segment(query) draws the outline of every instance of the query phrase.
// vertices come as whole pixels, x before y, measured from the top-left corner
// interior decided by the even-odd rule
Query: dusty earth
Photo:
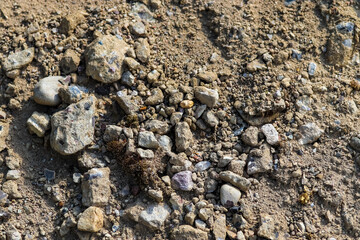
[[[202,85],[219,91],[219,103],[212,109],[221,121],[216,127],[200,128],[190,111],[184,111],[183,121],[190,123],[194,141],[187,154],[195,166],[192,154],[196,152],[204,160],[210,161],[213,166],[205,173],[198,173],[194,191],[174,191],[186,203],[204,201],[214,210],[204,227],[209,239],[215,239],[214,220],[217,214],[225,214],[227,239],[243,239],[238,232],[242,232],[246,239],[360,239],[360,158],[356,148],[349,145],[353,137],[359,135],[360,84],[359,79],[359,1],[301,0],[294,1],[266,0],[196,1],[184,0],[142,1],[151,11],[152,19],[132,14],[135,1],[86,1],[50,0],[16,1],[2,0],[0,6],[0,59],[2,63],[13,52],[35,47],[35,59],[13,79],[6,76],[4,68],[0,74],[0,121],[10,125],[4,146],[0,146],[0,186],[4,185],[9,167],[8,161],[20,162],[21,177],[16,180],[20,196],[12,196],[0,208],[0,239],[17,239],[13,233],[20,233],[22,239],[169,239],[174,228],[187,223],[184,219],[186,211],[173,211],[159,230],[151,230],[122,214],[136,202],[148,203],[153,201],[147,194],[148,186],[143,182],[135,181],[127,168],[101,141],[105,126],[111,124],[140,130],[145,119],[158,119],[169,122],[170,116],[164,117],[157,114],[162,106],[170,106],[168,94],[160,107],[148,107],[138,112],[145,117],[135,125],[129,125],[128,119],[114,100],[115,93],[123,87],[120,82],[105,84],[86,76],[84,54],[86,47],[97,37],[103,34],[119,35],[131,46],[139,38],[129,28],[132,22],[142,21],[146,27],[146,34],[151,50],[149,62],[141,64],[145,73],[155,69],[161,73],[160,81],[153,84],[141,79],[133,89],[140,89],[140,81],[148,91],[156,87],[163,89],[185,89],[185,99],[194,100],[196,108],[200,104],[186,88]],[[66,235],[60,236],[61,225],[71,215],[77,220],[79,213],[86,209],[81,203],[81,184],[74,183],[73,174],[88,171],[77,164],[84,151],[65,157],[51,149],[49,142],[49,130],[43,139],[29,133],[26,122],[34,111],[51,114],[65,108],[66,104],[54,107],[42,106],[33,101],[33,91],[35,84],[44,77],[66,75],[58,64],[67,49],[73,49],[81,58],[80,66],[71,75],[74,83],[86,87],[98,100],[95,136],[90,148],[105,159],[105,165],[110,168],[111,195],[108,205],[101,208],[104,212],[104,226],[96,233],[85,233],[72,226]],[[251,147],[244,143],[240,135],[251,125],[260,126],[271,122],[280,135],[280,141],[271,147],[273,167],[265,172],[248,175],[245,167],[243,176],[251,180],[250,190],[241,193],[240,208],[221,208],[219,190],[223,183],[216,175],[228,168],[217,166],[219,159],[226,154],[247,162],[251,150],[265,141],[264,136],[259,134],[259,144]],[[315,123],[323,132],[319,139],[305,145],[298,143],[301,138],[300,126],[310,122]],[[68,35],[58,32],[63,17],[81,13],[85,17]],[[351,35],[350,50],[336,44],[340,23],[353,22],[354,29],[344,29]],[[267,237],[259,231],[262,224],[261,217],[268,215],[275,221],[276,234]],[[204,180],[210,175],[219,183],[217,189],[209,195],[204,188]],[[213,82],[199,81],[198,74],[205,71],[214,72],[217,76]],[[56,171],[55,179],[50,181],[44,176],[44,168]],[[244,217],[246,224],[240,226],[234,222],[235,214]],[[163,169],[157,173],[161,177],[173,174]],[[130,195],[119,194],[128,186],[132,189]],[[174,128],[167,134],[174,140]],[[164,202],[169,203],[169,197],[164,192]],[[184,235],[185,240],[197,237]],[[313,71],[311,63],[317,64]],[[178,153],[174,145],[172,151]]]

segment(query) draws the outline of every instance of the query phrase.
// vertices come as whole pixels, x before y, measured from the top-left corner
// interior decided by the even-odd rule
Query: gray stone
[[[138,147],[137,152],[141,158],[145,158],[150,159],[155,157],[153,156],[155,156],[153,151],[149,149],[148,150],[144,150],[144,149],[139,148]]]
[[[228,184],[224,184],[220,189],[220,196],[221,204],[226,207],[231,207],[237,204],[240,199],[241,195],[241,192],[236,188]]]
[[[75,103],[79,102],[83,97],[83,93],[79,86],[72,85],[72,86],[67,87],[63,87],[59,89],[59,95],[63,102],[69,104]]]
[[[118,141],[123,130],[121,127],[114,125],[107,125],[104,133],[103,138],[105,142],[116,141]]]
[[[230,171],[222,171],[224,172],[220,172],[219,176],[221,180],[230,183],[235,186],[239,188],[241,190],[245,192],[250,188],[251,184],[251,183],[248,179],[234,173]]]
[[[222,168],[227,166],[233,159],[233,157],[225,155],[226,156],[221,157],[220,161],[218,163],[218,167]]]
[[[308,66],[308,72],[309,76],[315,76],[317,67],[316,63],[312,62],[310,62]]]
[[[88,232],[96,232],[100,231],[103,226],[104,219],[102,210],[100,208],[91,206],[93,207],[91,207],[87,208],[80,216],[77,226],[78,230]]]
[[[139,222],[143,223],[144,225],[148,227],[152,230],[160,230],[163,225],[165,221],[168,217],[170,215],[171,211],[170,207],[166,204],[150,204],[145,210],[140,213],[139,218]]]
[[[301,126],[299,129],[302,136],[299,140],[299,143],[303,145],[312,143],[318,140],[324,132],[323,130],[318,127],[315,123],[308,123],[306,124]]]
[[[153,132],[145,131],[141,132],[140,131],[138,138],[138,145],[141,147],[152,149],[157,149],[159,146],[159,144]]]
[[[139,22],[132,23],[130,26],[130,31],[134,34],[138,36],[142,36],[146,35],[146,27],[142,22],[138,21]]]
[[[182,112],[176,112],[172,113],[172,114],[170,118],[170,123],[173,125],[175,125],[180,122],[181,118],[182,118],[183,114]]]
[[[247,173],[250,175],[258,173],[262,173],[267,172],[272,170],[273,165],[273,161],[271,153],[270,146],[267,144],[262,144],[258,149],[254,149],[250,151],[248,164]]]
[[[27,126],[30,132],[35,134],[39,137],[44,137],[46,131],[50,129],[50,116],[44,113],[39,113],[35,111],[27,121]]]
[[[116,100],[123,111],[128,115],[136,113],[139,109],[139,102],[137,98],[135,96],[127,95],[124,93],[120,91],[119,90],[116,94]]]
[[[142,65],[138,62],[134,59],[135,58],[130,57],[126,57],[124,61],[124,63],[128,66],[130,70],[136,70]]]
[[[160,88],[156,88],[151,90],[151,96],[150,96],[145,100],[145,104],[148,105],[157,105],[163,102],[164,101],[164,97],[163,93]]]
[[[68,85],[68,81],[63,77],[59,76],[50,76],[52,77],[47,77],[42,79],[35,85],[34,92],[34,101],[39,104],[49,106],[56,106],[61,103],[61,99],[59,95],[59,89],[64,86]]]
[[[150,46],[147,40],[148,39],[140,38],[135,44],[135,52],[137,57],[141,62],[146,63],[149,61],[150,55]]]
[[[215,217],[215,222],[214,220],[213,230],[214,238],[217,240],[225,240],[226,238],[227,233],[226,216],[225,214],[220,214],[216,216]]]
[[[159,146],[165,150],[166,151],[171,152],[171,150],[173,145],[172,141],[170,137],[166,135],[163,135],[158,138]]]
[[[155,20],[152,15],[152,13],[147,7],[147,6],[139,2],[136,2],[136,3],[132,5],[132,7],[131,11],[129,15],[139,17],[139,18],[148,22],[155,22]]]
[[[5,122],[1,122],[0,120],[0,152],[4,150],[7,146],[6,144],[6,140],[8,136],[9,132],[9,123]]]
[[[135,78],[131,72],[129,71],[127,71],[123,73],[121,79],[121,83],[125,85],[130,87],[134,85],[135,85]]]
[[[169,127],[167,123],[163,121],[155,120],[150,120],[145,123],[145,129],[152,132],[157,133],[162,135],[167,133],[169,131]]]
[[[356,137],[352,137],[350,142],[350,146],[355,150],[358,152],[360,152],[360,138]]]
[[[212,111],[206,111],[202,116],[203,120],[211,127],[215,127],[219,124],[219,120],[218,119]]]
[[[277,145],[279,142],[279,135],[277,131],[273,125],[271,124],[266,124],[261,127],[261,131],[262,131],[266,138],[266,141],[271,145]]]
[[[206,105],[211,108],[215,106],[217,104],[219,97],[218,91],[216,90],[211,89],[201,86],[197,86],[199,87],[195,87],[195,98],[201,102],[201,103]]]
[[[186,122],[181,122],[177,124],[175,128],[175,140],[176,148],[178,152],[182,152],[189,148],[191,144],[193,141],[193,136],[189,126]]]
[[[89,45],[84,54],[86,63],[86,74],[96,80],[105,83],[111,83],[120,80],[122,74],[124,69],[123,63],[128,46],[124,41],[120,39],[115,36],[109,35],[104,35],[97,38]]]
[[[215,191],[216,191],[218,184],[218,182],[216,180],[209,178],[205,181],[205,188],[207,193],[211,193]]]
[[[96,168],[100,168],[105,166],[105,164],[102,160],[102,155],[96,152],[91,152],[86,150],[82,152],[78,159],[78,164],[80,168],[87,169]]]
[[[6,179],[9,180],[16,180],[20,178],[21,176],[21,172],[18,170],[9,170],[6,175]]]
[[[209,83],[214,82],[217,78],[217,74],[215,72],[211,72],[205,71],[207,72],[200,73],[198,74],[198,78],[203,81]]]
[[[109,175],[110,175],[110,168],[93,168],[84,174],[84,177],[81,185],[82,193],[82,204],[85,206],[103,206],[107,205],[111,194]]]
[[[206,109],[208,107],[204,104],[202,105],[197,106],[196,110],[195,111],[195,117],[196,119],[200,118]]]
[[[191,191],[193,188],[194,184],[192,180],[192,175],[191,171],[181,171],[183,172],[176,173],[172,178],[172,186],[174,189],[178,189],[184,191]]]
[[[211,162],[207,161],[202,161],[195,164],[195,170],[198,171],[204,171],[210,168],[211,166]]]
[[[50,143],[53,149],[63,155],[68,155],[73,154],[83,149],[88,145],[92,143],[93,139],[95,123],[94,117],[95,111],[95,97],[92,96],[88,98],[80,101],[80,102],[69,105],[66,109],[58,112],[53,115],[51,119],[51,127],[52,129],[50,137]]]
[[[241,140],[246,144],[252,147],[256,147],[257,146],[259,142],[258,143],[259,129],[257,127],[251,126],[245,130],[241,136]]]
[[[8,56],[4,61],[2,65],[4,71],[7,72],[17,69],[23,68],[32,62],[34,58],[34,48],[28,48],[28,49],[14,53]]]
[[[147,79],[149,83],[154,83],[159,79],[160,75],[160,73],[156,70],[152,70],[149,74],[148,72]]]
[[[80,63],[80,58],[77,53],[73,50],[72,49],[68,49],[60,61],[60,67],[63,73],[68,74],[74,72],[76,72]]]
[[[209,239],[207,234],[206,232],[192,227],[193,226],[187,225],[181,225],[172,230],[171,236],[171,240],[207,240]]]

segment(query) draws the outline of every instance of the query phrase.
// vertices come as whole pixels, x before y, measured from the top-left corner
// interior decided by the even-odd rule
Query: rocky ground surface
[[[360,2],[347,0],[239,0],[227,1],[153,0],[133,1],[1,0],[0,10],[0,239],[174,239],[178,240],[237,239],[322,239],[327,240],[360,239],[360,132],[359,128],[360,82]]]

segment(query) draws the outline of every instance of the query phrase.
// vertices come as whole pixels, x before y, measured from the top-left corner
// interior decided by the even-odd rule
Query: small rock
[[[205,222],[199,219],[196,219],[195,222],[195,227],[204,231],[208,230],[207,229],[207,226]]]
[[[111,83],[120,80],[124,69],[123,63],[128,46],[124,41],[120,39],[115,36],[109,35],[104,35],[95,39],[88,47],[85,52],[86,70],[86,74],[96,80],[105,83]]]
[[[171,152],[172,147],[173,145],[172,141],[170,137],[166,135],[165,135],[158,137],[159,146],[162,148],[166,151]]]
[[[10,240],[22,240],[22,237],[20,233],[15,229],[13,230],[7,231],[7,239]]]
[[[6,157],[6,165],[9,169],[13,170],[21,168],[20,167],[22,162],[22,158],[14,156],[10,156]]]
[[[39,137],[44,137],[46,131],[50,129],[50,118],[47,114],[43,113],[39,113],[35,111],[27,121],[27,126],[30,132],[35,134]]]
[[[75,12],[68,15],[63,18],[62,19],[59,28],[59,32],[68,35],[70,35],[80,23],[85,22],[85,18],[83,14],[79,12]]]
[[[151,150],[150,149],[146,150],[139,148],[138,147],[137,152],[141,158],[145,158],[150,159],[155,157],[154,152]]]
[[[273,125],[271,124],[266,124],[261,127],[261,131],[262,131],[266,138],[266,141],[271,145],[277,145],[279,142],[279,135],[277,131]]]
[[[241,190],[245,192],[250,188],[251,184],[251,183],[248,179],[238,175],[229,171],[222,171],[224,172],[220,172],[219,176],[221,180],[230,183],[235,186],[239,188]]]
[[[9,180],[5,182],[4,182],[2,186],[2,191],[7,194],[11,198],[16,198],[14,199],[21,198],[22,198],[22,196],[19,190],[18,191],[18,186],[15,180]]]
[[[316,72],[317,67],[316,63],[312,62],[310,62],[308,66],[308,72],[309,76],[314,76]]]
[[[100,231],[103,226],[104,219],[103,218],[103,213],[101,209],[93,206],[88,208],[81,214],[79,219],[77,225],[78,230],[88,232],[96,232]]]
[[[77,71],[78,67],[80,63],[80,58],[77,53],[73,50],[72,49],[68,49],[60,61],[60,67],[63,73],[66,74],[72,73]]]
[[[218,163],[218,167],[222,168],[227,166],[233,159],[233,157],[229,156],[223,156]]]
[[[215,127],[219,124],[219,120],[218,119],[212,111],[206,111],[202,116],[203,120],[211,127]]]
[[[201,103],[206,105],[211,108],[215,106],[217,104],[219,97],[218,91],[201,86],[195,88],[195,98],[199,100]]]
[[[150,204],[145,210],[140,213],[139,217],[139,221],[145,225],[146,226],[153,230],[156,230],[161,229],[166,219],[167,219],[171,212],[171,210],[169,206],[165,204]]]
[[[207,193],[211,193],[215,191],[216,191],[216,190],[218,186],[218,182],[216,180],[209,178],[205,181],[205,188]]]
[[[272,217],[268,215],[261,215],[260,225],[259,229],[257,233],[258,236],[268,239],[277,239],[277,237],[275,233],[275,225],[274,221]]]
[[[35,85],[34,92],[34,101],[39,104],[49,106],[56,106],[61,103],[61,99],[59,95],[59,90],[62,86],[67,85],[67,82],[66,82],[64,77],[58,76],[50,76],[52,77],[47,77],[42,79]]]
[[[208,107],[205,105],[201,105],[197,107],[195,111],[195,117],[196,119],[200,118],[206,109]]]
[[[170,118],[170,123],[173,125],[175,125],[179,123],[183,115],[183,113],[181,112],[176,112],[172,113],[172,114]]]
[[[189,126],[186,122],[181,122],[177,124],[175,128],[175,140],[176,148],[178,152],[182,152],[189,148],[193,140],[193,136]]]
[[[82,204],[85,206],[104,206],[108,204],[109,198],[111,194],[109,175],[111,170],[108,168],[93,168],[84,174],[84,176],[81,187],[82,191]]]
[[[134,34],[138,36],[145,36],[146,34],[146,27],[142,22],[138,21],[139,22],[132,23],[130,26],[130,31]]]
[[[205,82],[210,83],[216,80],[217,78],[217,74],[213,72],[205,72],[198,74],[198,78],[203,81]]]
[[[259,143],[258,141],[259,137],[259,129],[257,127],[251,126],[245,130],[241,136],[241,140],[246,144],[252,147],[256,147]]]
[[[270,146],[266,144],[262,144],[258,149],[254,149],[250,151],[249,158],[247,173],[250,175],[258,173],[263,173],[272,170],[273,165],[273,161],[271,153]]]
[[[103,138],[105,142],[118,141],[120,138],[121,132],[122,134],[123,130],[121,127],[114,125],[107,125],[104,133]]]
[[[224,214],[220,214],[216,216],[215,219],[213,227],[213,231],[214,237],[216,240],[225,240],[226,238],[227,225],[226,224],[226,215]]]
[[[299,128],[301,135],[302,133],[302,138],[299,139],[299,143],[303,145],[312,143],[318,140],[320,137],[324,132],[323,130],[318,127],[315,123],[308,123],[304,125],[303,125]]]
[[[80,101],[83,97],[83,96],[82,92],[78,86],[72,85],[72,86],[60,88],[59,91],[59,95],[63,102],[69,104],[76,103]]]
[[[167,123],[163,121],[155,120],[150,120],[145,123],[145,129],[152,132],[157,133],[162,135],[167,133],[169,131],[169,127]]]
[[[239,240],[246,240],[246,239],[242,231],[238,231],[237,234],[236,239]]]
[[[6,175],[6,179],[9,180],[16,180],[20,178],[21,176],[21,172],[18,170],[9,170]]]
[[[194,106],[194,102],[190,100],[184,100],[180,102],[180,107],[185,109],[189,109],[193,107]]]
[[[135,44],[135,49],[136,55],[139,60],[144,63],[146,63],[149,61],[150,55],[150,46],[147,40],[148,39],[140,38]]]
[[[73,182],[77,184],[80,183],[81,179],[81,175],[82,177],[81,173],[74,173],[72,179],[73,177]]]
[[[197,229],[196,229],[189,225],[181,225],[172,230],[171,236],[171,240],[207,240],[209,239],[207,233],[204,231]]]
[[[5,72],[9,72],[13,70],[20,69],[26,66],[32,62],[34,58],[35,49],[33,48],[28,48],[28,49],[14,53],[8,56],[4,61],[2,65],[3,69]]]
[[[88,145],[92,143],[93,139],[95,123],[94,117],[95,111],[95,97],[92,96],[88,98],[80,101],[80,102],[69,105],[66,109],[58,112],[53,115],[51,119],[51,127],[52,131],[50,137],[50,143],[52,148],[58,152],[63,155],[68,155],[73,154],[83,149]]]
[[[130,57],[126,57],[124,61],[124,63],[128,66],[130,70],[136,70],[141,66],[139,62],[137,62],[134,58]]]
[[[227,207],[231,207],[237,204],[241,196],[241,192],[236,188],[228,184],[224,184],[220,189],[220,199],[223,206]]]
[[[153,83],[154,83],[159,79],[160,75],[160,74],[157,70],[153,70],[149,73],[148,73],[147,77],[148,83],[152,84]]]
[[[136,113],[139,109],[139,105],[137,99],[133,96],[124,94],[123,92],[119,91],[116,94],[116,100],[123,111],[128,115],[130,115]]]
[[[51,181],[55,179],[55,171],[47,169],[46,167],[44,170],[44,175],[47,181]]]
[[[265,69],[266,67],[263,63],[256,59],[257,60],[251,61],[253,62],[248,63],[246,67],[247,71],[251,72],[251,73],[256,71]]]
[[[241,160],[233,160],[229,163],[228,167],[228,170],[235,173],[236,174],[237,174],[241,176],[243,175],[245,164],[246,166],[246,162]]]
[[[157,149],[159,146],[159,144],[153,132],[145,131],[141,132],[140,131],[138,138],[138,145],[141,147],[152,149]]]
[[[7,146],[6,145],[6,140],[8,136],[9,132],[9,123],[5,122],[0,122],[0,152],[4,150]]]
[[[195,170],[198,171],[204,171],[210,168],[211,166],[211,162],[207,161],[200,161],[202,162],[198,162],[195,166]]]
[[[358,152],[360,152],[360,138],[356,137],[352,137],[350,142],[350,146],[355,150]]]
[[[150,96],[145,100],[145,104],[148,105],[156,105],[162,103],[164,101],[164,97],[163,93],[160,88],[156,88],[151,90],[151,96]]]
[[[159,191],[152,189],[151,188],[148,192],[149,196],[155,200],[160,203],[161,202],[163,201],[163,194],[161,190],[157,190]]]
[[[123,73],[121,79],[121,83],[125,85],[130,87],[134,85],[135,85],[135,78],[131,72],[129,71],[127,71]]]
[[[179,189],[183,191],[191,191],[193,188],[194,184],[192,180],[192,175],[191,171],[184,171],[182,172],[176,173],[172,178],[172,187],[175,189]]]

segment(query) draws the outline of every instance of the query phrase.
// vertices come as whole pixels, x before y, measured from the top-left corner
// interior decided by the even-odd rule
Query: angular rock
[[[110,168],[93,168],[84,174],[84,176],[81,187],[82,191],[82,204],[85,206],[104,206],[108,204],[109,198],[111,194],[109,175],[110,175]]]
[[[318,127],[315,123],[308,123],[306,124],[301,126],[299,129],[302,136],[299,140],[299,143],[303,145],[312,143],[318,140],[320,137],[324,132],[323,130]]]
[[[218,91],[201,86],[195,88],[195,98],[201,102],[201,103],[206,105],[211,108],[212,107],[213,107],[217,104],[219,97]]]
[[[160,73],[156,70],[152,70],[149,74],[148,72],[147,79],[149,83],[154,83],[159,79],[160,75]]]
[[[139,105],[138,101],[134,96],[128,95],[120,91],[119,90],[116,94],[116,100],[121,108],[126,114],[130,115],[136,113],[139,109]]]
[[[103,35],[94,40],[88,47],[85,52],[86,70],[86,74],[96,80],[105,83],[111,83],[120,80],[124,69],[123,63],[128,46],[124,41],[120,39],[115,36],[109,35]]]
[[[151,96],[150,96],[145,100],[145,104],[148,105],[156,105],[162,103],[164,101],[164,97],[163,93],[160,88],[156,88],[151,90]]]
[[[137,57],[141,62],[146,63],[149,61],[150,55],[150,46],[146,38],[140,38],[135,44],[135,52]]]
[[[125,85],[130,87],[134,85],[135,85],[135,78],[131,72],[129,71],[127,71],[123,73],[121,79],[121,83]]]
[[[238,202],[241,196],[241,192],[236,188],[228,184],[224,184],[220,189],[220,196],[221,204],[226,207],[231,207],[237,205]]]
[[[155,157],[154,152],[151,150],[150,149],[146,150],[139,148],[137,150],[138,155],[139,153],[140,158],[146,158],[150,159]]]
[[[81,214],[79,219],[77,225],[78,230],[88,232],[96,232],[100,231],[103,226],[104,219],[102,210],[100,208],[96,207],[89,207]]]
[[[176,173],[172,178],[172,186],[174,189],[178,189],[184,191],[191,191],[193,188],[194,184],[192,180],[192,175],[191,171],[184,171],[182,172]]]
[[[61,99],[59,95],[59,89],[64,86],[68,84],[68,83],[64,77],[58,76],[50,76],[52,77],[47,77],[42,79],[35,85],[34,92],[34,101],[39,104],[49,106],[56,106],[61,103]]]
[[[50,143],[53,149],[63,155],[68,155],[73,154],[83,149],[88,145],[92,143],[93,139],[95,123],[94,117],[95,111],[95,97],[92,96],[88,98],[80,101],[80,102],[69,105],[66,109],[58,112],[53,115],[51,119],[51,127],[52,129],[50,137]]]
[[[262,131],[266,138],[267,143],[269,143],[271,145],[277,145],[279,142],[279,135],[277,131],[273,125],[271,124],[266,124],[261,127],[261,131]]]
[[[4,150],[6,147],[6,138],[8,137],[9,131],[9,123],[5,122],[1,122],[0,120],[0,152]]]
[[[173,145],[172,141],[170,137],[166,135],[163,135],[158,138],[159,146],[162,148],[166,151],[172,152],[171,151]]]
[[[226,234],[227,229],[226,222],[226,215],[224,214],[220,214],[215,217],[215,221],[213,225],[213,229],[212,229],[214,236],[214,238],[218,240],[222,239],[225,240],[227,232]]]
[[[80,58],[77,53],[73,50],[72,49],[68,49],[60,61],[60,67],[63,73],[66,74],[72,73],[77,71],[78,67],[80,63]]]
[[[202,116],[203,120],[211,127],[215,127],[219,124],[219,120],[218,119],[212,111],[206,111]]]
[[[4,61],[2,65],[3,70],[6,72],[7,72],[25,67],[26,66],[32,62],[34,58],[34,48],[28,48],[28,49],[14,53],[8,56]]]
[[[257,127],[251,126],[245,130],[241,136],[241,140],[246,144],[252,147],[256,147],[258,145],[259,133],[259,129]]]
[[[267,215],[261,215],[260,225],[259,229],[257,233],[259,237],[262,237],[268,239],[277,239],[277,236],[275,230],[275,224],[274,220],[271,216]]]
[[[35,111],[27,121],[27,126],[30,132],[35,134],[39,137],[44,137],[46,131],[50,129],[50,116],[44,113],[39,113]]]
[[[138,21],[136,22],[131,24],[130,27],[130,31],[134,34],[138,36],[142,36],[146,35],[146,27],[142,22]]]
[[[103,138],[105,142],[118,141],[123,130],[121,127],[114,125],[107,125],[104,133]]]
[[[254,149],[250,151],[248,164],[247,173],[250,175],[258,173],[263,173],[269,171],[271,171],[273,166],[273,158],[272,158],[270,146],[267,144],[262,144],[258,149]]]
[[[79,157],[78,159],[78,163],[79,167],[83,169],[100,168],[105,166],[104,160],[103,162],[102,160],[102,155],[96,152],[93,152],[85,150]]]
[[[193,141],[193,136],[189,126],[186,122],[180,122],[182,123],[178,123],[175,128],[175,140],[176,148],[178,152],[182,152],[189,148],[191,144]]]
[[[168,217],[170,215],[171,211],[170,207],[166,204],[150,204],[145,210],[140,213],[139,220],[142,223],[146,226],[153,230],[160,230],[163,225],[165,221]]]
[[[355,150],[358,152],[360,152],[360,138],[356,137],[352,137],[350,142],[350,146]]]
[[[241,176],[243,175],[245,164],[246,166],[246,162],[241,160],[233,160],[229,163],[228,167],[228,170],[235,173],[236,174],[237,174]]]
[[[15,180],[9,180],[5,182],[4,182],[2,186],[2,191],[7,194],[11,198],[16,198],[14,199],[22,198],[22,196],[19,190],[18,191],[18,186]]]
[[[137,62],[134,58],[130,57],[126,57],[124,61],[124,63],[128,66],[130,70],[136,70],[141,66],[139,62]]]
[[[85,21],[85,18],[83,14],[79,12],[75,12],[68,15],[63,18],[62,18],[59,29],[59,32],[64,34],[69,35],[75,30],[76,26]]]
[[[256,71],[265,69],[267,67],[259,60],[257,59],[247,64],[246,69],[250,72],[254,72]]]
[[[222,171],[224,172],[220,172],[219,176],[221,180],[232,184],[233,185],[237,187],[241,190],[245,192],[250,188],[251,184],[251,183],[248,179],[238,175],[230,171]]]
[[[222,157],[218,163],[218,167],[222,168],[227,166],[233,159],[233,157],[231,156],[226,155]]]
[[[162,135],[167,133],[169,131],[169,127],[167,123],[163,121],[155,120],[150,120],[145,123],[145,129],[152,132],[157,133]]]
[[[83,97],[83,93],[81,89],[77,86],[73,85],[72,86],[60,88],[59,91],[59,95],[63,102],[69,104],[76,103],[80,101]]]
[[[216,80],[217,78],[217,74],[214,72],[205,72],[198,74],[198,78],[203,81],[209,83],[210,83]]]
[[[16,180],[20,178],[21,176],[21,172],[18,170],[9,170],[6,175],[6,179],[9,180]]]
[[[192,227],[193,226],[187,225],[182,225],[178,227],[177,227],[172,231],[170,239],[173,240],[207,240],[209,239],[207,234],[206,232]]]
[[[141,132],[140,131],[138,138],[138,145],[141,147],[152,149],[157,149],[159,146],[159,144],[153,132],[145,131]]]

